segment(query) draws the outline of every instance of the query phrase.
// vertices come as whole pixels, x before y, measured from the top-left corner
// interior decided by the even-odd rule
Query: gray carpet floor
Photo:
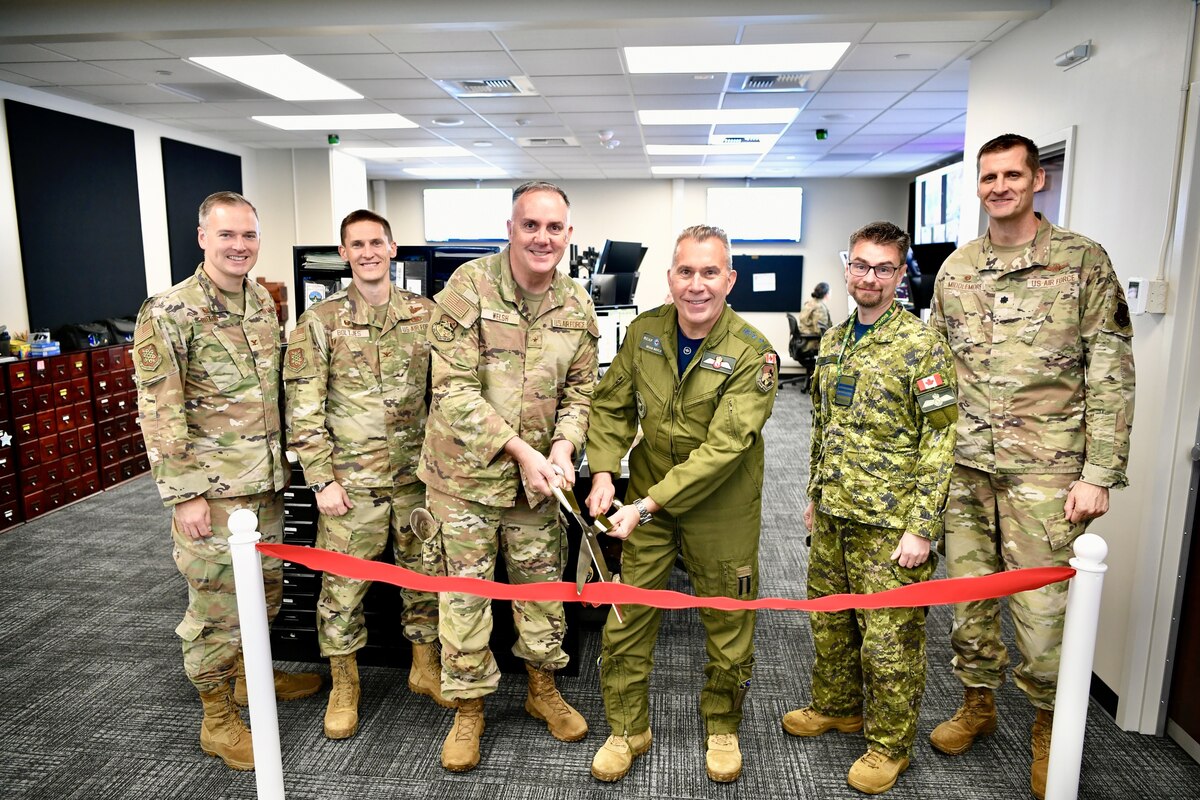
[[[166,513],[146,476],[0,535],[0,798],[253,798],[254,774],[233,772],[198,749],[199,701],[183,673],[174,629],[185,607],[185,589],[171,562]],[[564,693],[593,725],[583,742],[559,743],[523,711],[524,681],[509,674],[488,704],[481,766],[459,776],[442,771],[437,756],[452,713],[408,692],[402,671],[364,666],[361,731],[351,740],[331,743],[321,733],[325,695],[279,705],[285,783],[289,798],[414,798],[542,800],[548,798],[861,798],[845,784],[846,769],[865,750],[861,735],[830,734],[810,741],[784,735],[779,717],[807,702],[812,646],[807,618],[800,613],[761,613],[756,633],[757,667],[741,735],[746,770],[736,784],[716,785],[705,777],[698,699],[704,660],[701,625],[695,611],[666,613],[652,687],[653,748],[619,784],[600,784],[587,773],[592,755],[607,734],[595,665],[600,632],[582,632],[579,676],[559,680]],[[957,706],[962,691],[948,669],[950,611],[935,607],[928,616],[929,668],[915,759],[889,798],[1028,798],[1029,730],[1034,711],[1010,682],[999,693],[1000,727],[963,757],[950,758],[931,750],[926,735]],[[762,594],[802,597],[808,556],[801,517],[807,463],[809,399],[791,386],[781,391],[769,427],[761,586]],[[1080,798],[1200,798],[1200,767],[1170,740],[1122,732],[1094,702],[1089,715]],[[672,588],[687,589],[678,571]]]

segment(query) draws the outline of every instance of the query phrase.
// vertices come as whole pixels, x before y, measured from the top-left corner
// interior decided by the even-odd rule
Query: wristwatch
[[[647,524],[652,521],[652,516],[646,507],[644,498],[640,498],[635,500],[633,504],[638,512],[639,514],[638,526]]]
[[[311,484],[308,487],[314,494],[322,491],[332,483],[332,481],[327,481],[323,482],[319,482]]]

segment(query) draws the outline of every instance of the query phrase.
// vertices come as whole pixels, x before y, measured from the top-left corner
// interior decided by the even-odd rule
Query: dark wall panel
[[[30,328],[54,328],[64,324],[135,314],[146,294],[145,270],[133,134],[132,130],[5,99],[5,109]]]
[[[737,279],[726,300],[737,312],[798,312],[802,307],[805,299],[802,291],[803,255],[756,255],[734,254],[732,258],[734,269],[737,273]],[[756,274],[774,275],[775,288],[771,291],[754,291],[754,278]]]
[[[178,141],[163,138],[161,142],[165,185],[172,282],[176,283],[190,276],[204,256],[197,243],[197,213],[199,205],[208,195],[218,191],[242,192],[241,157]]]

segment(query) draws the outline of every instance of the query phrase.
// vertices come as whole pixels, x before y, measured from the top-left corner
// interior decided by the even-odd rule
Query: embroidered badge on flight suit
[[[636,408],[639,419],[642,419],[646,416],[647,408],[642,395],[639,391],[635,391]]]
[[[440,342],[449,342],[454,339],[455,331],[455,325],[452,320],[442,318],[432,324],[433,337]]]
[[[736,364],[736,359],[729,356],[725,356],[708,351],[704,355],[700,363],[700,367],[728,374],[731,374]]]
[[[639,348],[658,355],[664,355],[660,338],[645,332],[639,344]]]

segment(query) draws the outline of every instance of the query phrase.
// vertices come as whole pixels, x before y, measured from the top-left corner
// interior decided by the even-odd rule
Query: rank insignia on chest
[[[918,393],[929,391],[940,386],[944,385],[944,381],[940,373],[934,373],[916,381],[916,386]]]
[[[297,372],[301,371],[304,367],[305,363],[305,354],[303,349],[289,349],[287,355],[287,367],[290,371]]]
[[[162,356],[158,351],[156,344],[152,342],[138,348],[138,355],[139,361],[142,367],[148,370],[154,370],[158,368],[162,362]]]
[[[857,378],[853,375],[843,375],[838,378],[833,401],[835,405],[847,407],[851,405],[855,393]]]
[[[658,355],[664,354],[660,338],[647,333],[642,335],[642,339],[639,343],[639,348]]]
[[[700,363],[701,367],[726,374],[731,374],[736,363],[736,359],[711,352],[706,352]]]
[[[453,340],[455,333],[455,325],[451,322],[443,318],[434,323],[432,327],[433,335],[436,340],[442,342],[449,342]]]

